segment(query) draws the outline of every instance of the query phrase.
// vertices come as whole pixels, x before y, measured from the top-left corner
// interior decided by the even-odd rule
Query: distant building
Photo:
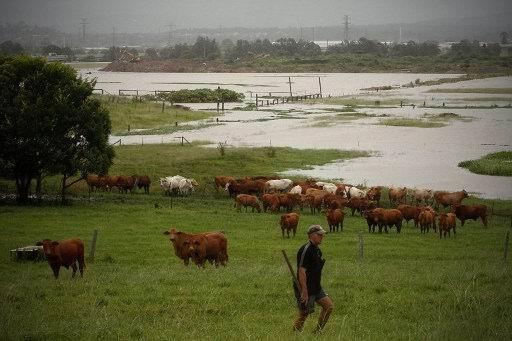
[[[66,61],[68,58],[68,56],[66,55],[57,54],[52,52],[50,54],[49,52],[47,56],[46,57],[47,61],[51,62],[58,61]]]

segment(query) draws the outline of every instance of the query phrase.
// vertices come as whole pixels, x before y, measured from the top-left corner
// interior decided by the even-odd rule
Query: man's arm
[[[308,297],[306,275],[306,270],[304,267],[300,267],[298,271],[298,279],[300,286],[300,292],[301,296],[300,298],[302,303],[306,303],[308,301]]]

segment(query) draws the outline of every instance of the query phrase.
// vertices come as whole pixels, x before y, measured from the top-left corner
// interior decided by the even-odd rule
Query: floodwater
[[[465,189],[469,192],[484,198],[512,199],[512,178],[478,175],[457,166],[460,161],[478,158],[489,153],[512,149],[512,108],[502,108],[510,103],[510,95],[427,93],[432,88],[468,88],[512,87],[512,77],[502,77],[425,87],[405,88],[389,91],[369,92],[360,89],[375,86],[406,84],[418,78],[422,80],[442,78],[447,75],[383,74],[290,74],[294,91],[317,92],[320,75],[324,94],[355,94],[364,92],[366,98],[384,101],[388,99],[400,99],[406,104],[416,103],[414,107],[408,105],[383,108],[362,108],[357,111],[371,116],[353,118],[347,120],[333,119],[338,113],[326,110],[344,108],[340,105],[309,105],[302,103],[284,104],[263,108],[257,111],[237,111],[228,109],[218,117],[221,124],[202,129],[182,131],[166,135],[121,136],[122,144],[177,142],[176,137],[184,136],[189,140],[209,140],[214,147],[218,142],[226,142],[231,146],[288,146],[296,148],[329,148],[372,151],[371,157],[335,162],[308,170],[289,170],[282,175],[295,175],[329,179],[339,179],[352,184],[414,187],[454,191]],[[286,92],[288,88],[288,75],[276,74],[141,74],[96,72],[88,75],[97,77],[101,86],[114,93],[131,86],[150,91],[202,87],[215,88],[219,86],[246,93],[250,91],[265,92]],[[464,118],[445,121],[447,125],[440,128],[395,127],[378,125],[379,121],[384,118],[377,116],[419,118],[425,114],[436,115],[443,113],[452,113]],[[500,108],[479,109],[470,107],[489,106],[495,104]],[[212,108],[212,105],[198,104],[192,108]],[[439,108],[422,108],[423,102],[428,106],[439,106]],[[111,138],[112,142],[121,138],[117,136]]]

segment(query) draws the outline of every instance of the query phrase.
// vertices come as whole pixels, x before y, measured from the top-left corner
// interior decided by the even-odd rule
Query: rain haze
[[[341,25],[344,15],[349,15],[352,23],[358,25],[376,25],[390,23],[409,23],[453,18],[457,19],[502,16],[512,11],[512,2],[508,0],[428,0],[320,0],[316,1],[294,0],[262,0],[258,1],[242,0],[190,0],[186,1],[168,0],[159,0],[138,1],[131,0],[31,0],[9,1],[3,0],[0,5],[0,24],[13,23],[21,21],[31,25],[49,26],[64,32],[74,32],[78,30],[81,19],[86,18],[91,32],[109,32],[114,25],[119,31],[130,33],[139,32],[156,32],[165,31],[170,24],[176,28],[261,27],[335,26]]]

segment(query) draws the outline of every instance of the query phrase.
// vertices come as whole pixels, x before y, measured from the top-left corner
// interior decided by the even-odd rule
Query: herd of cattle
[[[96,189],[101,189],[109,191],[116,187],[121,193],[133,192],[137,188],[139,189],[144,188],[144,192],[149,195],[149,190],[151,182],[149,176],[145,175],[136,175],[130,176],[118,175],[95,175],[91,174],[84,177],[90,191],[94,191]]]
[[[273,177],[247,177],[243,179],[237,179],[227,176],[216,176],[215,183],[217,189],[224,188],[235,201],[235,206],[238,210],[250,208],[259,212],[287,212],[281,215],[280,222],[283,237],[286,232],[289,237],[291,232],[295,235],[300,215],[294,211],[309,209],[312,213],[319,212],[325,213],[330,232],[343,230],[344,208],[350,209],[352,216],[357,212],[366,219],[369,232],[374,233],[377,226],[379,233],[395,227],[400,234],[403,221],[413,220],[415,227],[419,227],[421,233],[425,234],[432,228],[436,233],[438,226],[440,238],[450,234],[451,229],[455,233],[457,217],[460,221],[462,227],[467,219],[476,220],[480,218],[486,227],[488,210],[486,205],[463,205],[462,200],[469,196],[465,190],[459,192],[435,191],[427,189],[408,189],[404,187],[388,187],[388,197],[391,208],[380,207],[382,186],[377,186],[364,190],[348,184],[320,182],[313,180],[294,181],[287,179],[280,179]],[[451,207],[450,212],[442,212],[441,208]]]
[[[408,223],[412,220],[422,234],[428,233],[431,228],[436,232],[439,227],[439,238],[450,236],[450,231],[456,229],[456,219],[460,220],[461,227],[469,219],[475,220],[480,219],[486,227],[488,211],[487,205],[463,205],[462,202],[469,194],[464,190],[458,192],[434,191],[427,189],[412,189],[393,187],[388,187],[388,197],[391,208],[381,207],[381,198],[382,186],[377,186],[364,190],[348,184],[323,182],[312,180],[295,181],[273,177],[246,177],[240,180],[230,176],[215,176],[215,188],[225,190],[234,200],[234,205],[239,212],[244,208],[259,212],[282,213],[279,221],[284,239],[285,234],[295,236],[300,218],[298,211],[310,210],[311,213],[324,212],[330,232],[343,231],[344,209],[349,208],[353,217],[356,211],[366,219],[369,233],[374,233],[377,226],[379,234],[395,227],[399,234],[404,220]],[[176,256],[188,265],[191,259],[195,265],[205,267],[206,261],[217,266],[227,264],[228,258],[227,246],[228,242],[224,232],[187,233],[173,228],[163,233],[168,235]],[[82,275],[84,266],[84,248],[83,241],[76,239],[59,241],[44,240],[40,244],[57,279],[60,266],[72,267],[74,276],[77,269],[76,262]],[[131,192],[136,188],[144,188],[145,193],[149,193],[151,181],[147,175],[119,176],[105,175],[107,176],[90,175],[85,178],[91,192],[96,189],[112,190],[115,186],[121,192]],[[160,187],[165,195],[190,195],[198,185],[195,180],[176,175],[159,179]],[[447,207],[451,207],[449,212],[443,212]]]

